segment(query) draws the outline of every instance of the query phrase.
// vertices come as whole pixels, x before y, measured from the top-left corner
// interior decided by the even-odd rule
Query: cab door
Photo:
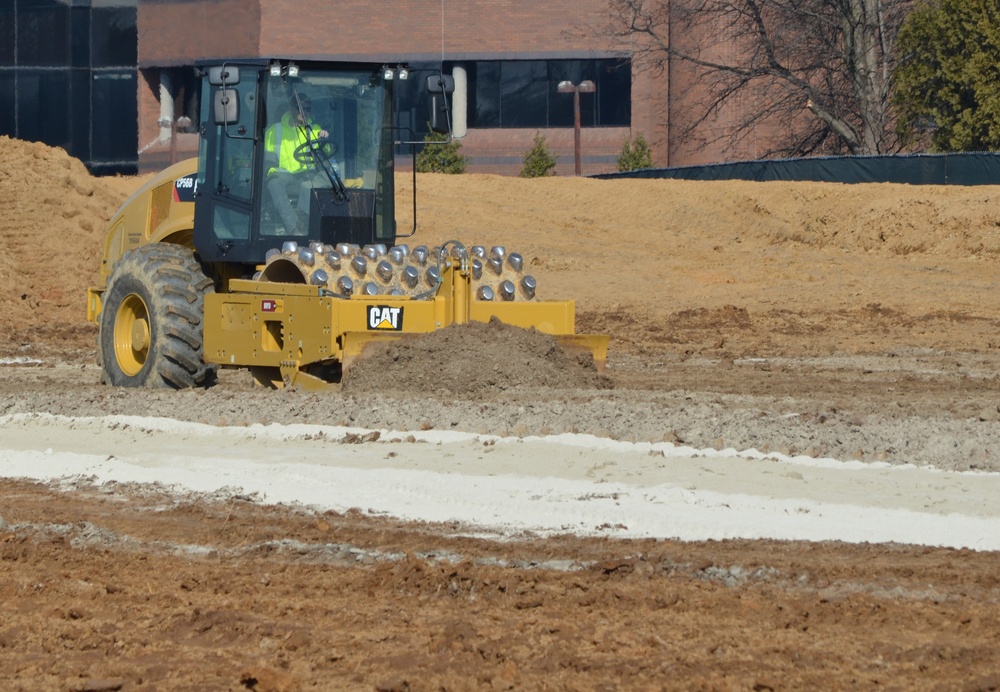
[[[255,218],[253,201],[258,192],[254,188],[257,149],[255,139],[257,131],[259,66],[222,64],[222,66],[208,68],[203,84],[200,132],[199,175],[196,201],[194,238],[196,249],[204,262],[254,262],[252,242]]]

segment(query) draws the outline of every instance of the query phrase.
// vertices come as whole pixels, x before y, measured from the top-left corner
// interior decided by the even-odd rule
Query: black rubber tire
[[[102,368],[102,381],[116,386],[188,388],[212,384],[217,367],[203,362],[204,297],[215,290],[213,282],[205,274],[191,249],[178,245],[165,243],[152,243],[127,252],[115,263],[103,299],[100,320],[98,361]]]

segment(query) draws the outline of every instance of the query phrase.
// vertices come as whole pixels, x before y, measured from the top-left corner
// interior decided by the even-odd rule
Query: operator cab
[[[199,164],[195,189],[194,243],[203,262],[263,263],[267,251],[291,240],[305,246],[310,242],[394,245],[395,240],[393,146],[393,85],[402,70],[384,65],[248,60],[201,66],[204,71],[201,103]]]

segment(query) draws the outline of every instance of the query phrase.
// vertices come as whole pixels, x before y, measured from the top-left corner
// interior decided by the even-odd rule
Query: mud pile
[[[371,345],[363,358],[353,365],[345,379],[344,390],[353,393],[394,391],[487,400],[494,396],[528,388],[611,388],[610,380],[597,372],[590,353],[572,353],[563,350],[552,336],[530,329],[522,329],[493,318],[490,323],[472,322],[452,326],[429,333]]]
[[[561,176],[533,180],[498,176],[420,174],[418,185],[416,232],[399,238],[413,247],[457,240],[467,245],[501,246],[524,257],[524,270],[538,280],[538,299],[575,300],[578,331],[611,334],[610,354],[706,354],[722,358],[883,352],[907,348],[978,351],[998,349],[1000,245],[1000,185],[979,187],[726,181],[600,180]],[[62,150],[0,137],[0,154],[7,164],[0,176],[0,309],[17,348],[40,358],[77,350],[92,363],[95,328],[85,322],[85,288],[96,280],[106,224],[121,202],[143,182],[140,178],[95,178]],[[397,222],[401,232],[412,227],[412,178],[402,172],[397,179]]]
[[[79,327],[86,319],[86,287],[96,279],[107,222],[138,182],[130,178],[94,178],[82,163],[59,149],[0,136],[0,158],[5,164],[0,170],[0,291],[0,307],[5,325],[16,332],[42,330],[51,334],[71,324]]]

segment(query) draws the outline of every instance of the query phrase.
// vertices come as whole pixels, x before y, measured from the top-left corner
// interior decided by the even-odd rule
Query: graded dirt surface
[[[757,498],[795,492],[795,482],[822,494],[821,472],[886,474],[877,496],[860,480],[830,487],[830,507],[876,509],[884,503],[927,519],[997,521],[1000,462],[1000,187],[943,187],[419,176],[417,234],[400,242],[432,245],[452,239],[521,252],[543,298],[574,298],[579,331],[612,335],[604,378],[574,359],[560,360],[532,334],[507,335],[495,324],[435,336],[434,348],[401,344],[358,365],[357,382],[329,395],[256,389],[244,373],[226,371],[207,391],[121,390],[99,385],[94,328],[85,321],[85,288],[96,280],[105,223],[140,180],[94,178],[61,151],[0,137],[0,286],[5,334],[0,359],[0,463],[32,465],[43,478],[46,459],[80,454],[81,472],[62,480],[0,479],[0,669],[4,690],[219,689],[613,689],[1000,689],[1000,551],[959,549],[967,535],[881,543],[874,525],[869,539],[823,540],[624,538],[641,508],[611,490],[641,470],[695,463],[703,474],[676,489],[682,499],[728,483]],[[591,465],[575,471],[609,490],[576,497],[576,504],[609,506],[621,517],[584,531],[502,531],[459,520],[408,521],[366,504],[268,502],[233,478],[226,488],[193,490],[179,473],[152,483],[102,481],[103,468],[154,466],[173,456],[219,465],[238,454],[291,475],[305,444],[328,444],[331,461],[368,450],[376,467],[404,466],[428,445],[385,442],[364,431],[478,434],[482,454],[413,469],[460,481],[501,454],[515,457],[518,441],[495,445],[489,435],[522,440],[538,495],[556,455],[540,453],[533,436],[580,435],[609,444],[653,445],[643,469]],[[226,431],[254,426],[345,426],[360,432],[319,442],[313,427],[285,446],[251,436],[216,448],[114,416],[196,423]],[[913,506],[898,472],[928,475],[926,507]],[[736,457],[721,474],[709,450],[759,450],[765,458]],[[817,511],[790,494],[787,526],[804,525]],[[691,446],[693,462],[655,457],[663,445]],[[519,466],[480,471],[482,483],[505,483]],[[408,176],[401,175],[398,210],[410,210]],[[771,477],[759,470],[771,456],[774,464],[799,464]],[[476,512],[472,491],[455,509]],[[358,497],[398,490],[358,487]]]

